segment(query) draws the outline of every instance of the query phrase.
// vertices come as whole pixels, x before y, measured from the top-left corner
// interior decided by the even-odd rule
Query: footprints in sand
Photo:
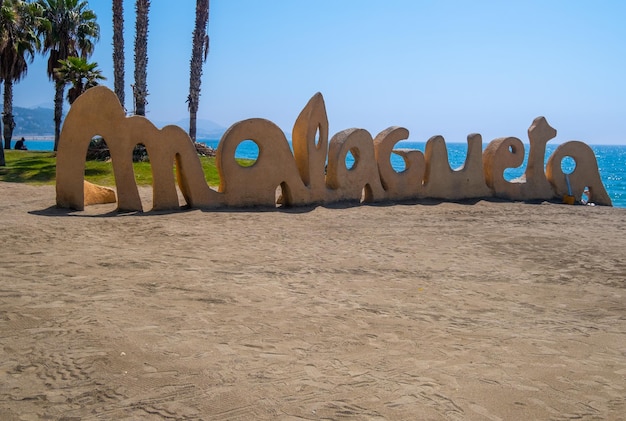
[[[13,245],[1,254],[0,301],[0,420],[37,419],[177,420],[188,419],[371,419],[483,420],[514,419],[617,419],[626,412],[624,287],[624,248],[623,213],[615,209],[525,205],[502,203],[372,206],[344,209],[313,208],[302,213],[272,212],[197,212],[92,218],[87,215],[34,214],[18,201],[2,214],[8,224],[0,233],[0,244]],[[53,203],[54,189],[39,201],[42,210]]]

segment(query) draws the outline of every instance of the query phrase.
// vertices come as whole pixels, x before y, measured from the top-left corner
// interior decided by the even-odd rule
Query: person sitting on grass
[[[17,150],[27,150],[27,148],[25,144],[25,138],[23,137],[15,143],[14,149]]]

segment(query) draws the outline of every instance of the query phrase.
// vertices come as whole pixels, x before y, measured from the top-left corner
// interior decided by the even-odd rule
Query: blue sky
[[[505,1],[399,0],[388,1],[360,0],[212,0],[209,27],[211,48],[204,70],[199,118],[212,120],[226,128],[236,121],[253,117],[267,118],[289,132],[297,116],[312,94],[322,92],[326,102],[331,134],[350,127],[366,128],[373,136],[387,127],[397,125],[409,128],[411,141],[425,141],[433,135],[443,135],[447,142],[464,142],[468,133],[482,133],[484,144],[497,137],[516,136],[527,142],[527,129],[535,117],[543,115],[558,132],[556,142],[578,139],[590,144],[626,144],[626,1],[536,0]],[[188,76],[195,8],[194,0],[153,0],[150,13],[147,117],[156,122],[174,122],[187,117]],[[40,55],[30,67],[28,77],[15,86],[15,106],[52,105],[54,89],[45,72],[46,58]],[[90,0],[90,7],[97,13],[102,35],[92,59],[98,62],[108,80],[103,84],[113,87],[112,57],[111,1]],[[127,109],[132,109],[131,85],[133,79],[134,0],[125,0]]]

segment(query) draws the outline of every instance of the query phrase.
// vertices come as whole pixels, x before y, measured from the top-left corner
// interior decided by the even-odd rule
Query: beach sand
[[[194,211],[116,215],[111,205],[98,205],[79,213],[56,209],[54,188],[0,183],[0,341],[0,420],[270,419],[509,420],[624,419],[626,407],[626,209],[481,201],[472,204],[444,203],[319,207],[283,210]]]

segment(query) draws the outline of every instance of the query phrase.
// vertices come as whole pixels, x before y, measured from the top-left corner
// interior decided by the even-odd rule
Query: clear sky
[[[424,141],[439,133],[449,142],[464,142],[468,133],[482,133],[484,144],[497,137],[516,136],[527,142],[526,131],[535,117],[543,115],[558,132],[556,141],[581,140],[590,144],[626,144],[626,0],[512,0],[508,1],[464,0],[315,0],[211,0],[209,27],[210,53],[205,65],[198,118],[208,119],[226,127],[239,120],[254,117],[268,118],[288,132],[304,104],[319,90],[325,98],[331,134],[354,126],[366,129],[374,135],[387,127],[397,125],[409,128],[411,141]],[[147,117],[156,122],[175,122],[188,116],[186,103],[195,8],[194,0],[153,0],[150,13]],[[26,78],[15,86],[15,106],[52,106],[54,87],[45,74],[45,58],[39,55]],[[108,80],[103,84],[113,87],[111,1],[89,0],[101,26],[101,39],[91,60],[98,62]],[[134,0],[125,0],[125,16],[127,109],[133,109],[130,85],[133,81]]]

